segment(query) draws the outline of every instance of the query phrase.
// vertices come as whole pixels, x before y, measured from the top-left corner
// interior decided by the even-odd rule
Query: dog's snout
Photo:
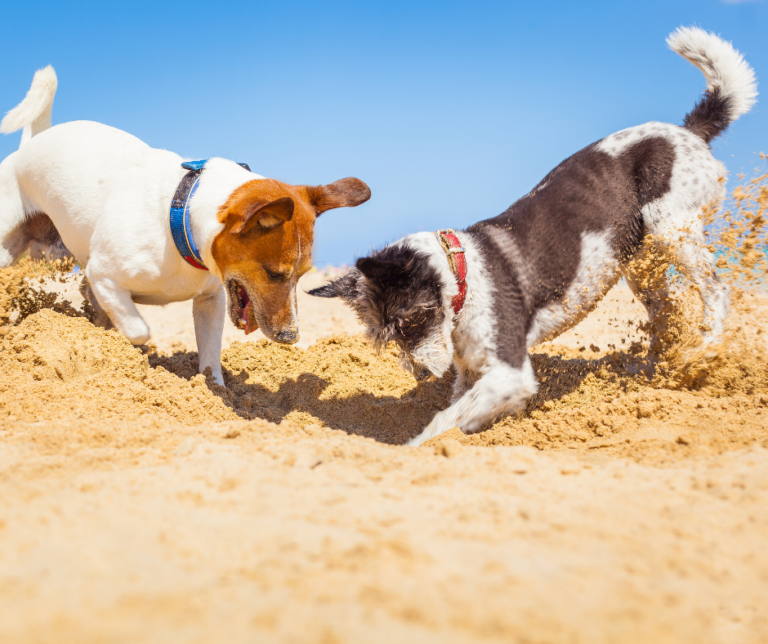
[[[289,330],[280,331],[275,334],[275,341],[286,344],[292,344],[296,343],[299,339],[299,334],[298,329],[293,329]]]

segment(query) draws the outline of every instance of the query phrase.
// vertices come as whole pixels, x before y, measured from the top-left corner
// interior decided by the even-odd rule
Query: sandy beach
[[[254,334],[247,338],[228,323],[223,360],[227,388],[213,385],[197,373],[190,305],[143,308],[157,352],[143,353],[114,331],[106,332],[81,319],[45,309],[2,331],[0,395],[0,639],[4,642],[590,642],[762,642],[768,635],[768,558],[763,547],[768,530],[768,364],[764,360],[768,298],[750,293],[741,297],[730,327],[751,329],[751,358],[737,345],[698,390],[655,384],[633,372],[629,347],[646,313],[621,284],[578,327],[533,354],[542,389],[521,418],[503,418],[486,431],[468,437],[455,430],[417,449],[400,446],[446,404],[450,380],[418,384],[398,366],[394,350],[376,356],[341,303],[300,295],[302,341],[297,348],[274,345]],[[317,271],[303,278],[302,291],[326,279]]]

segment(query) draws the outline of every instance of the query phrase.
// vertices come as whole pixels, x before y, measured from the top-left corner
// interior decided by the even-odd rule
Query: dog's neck
[[[430,266],[436,271],[440,281],[443,318],[442,333],[448,344],[448,350],[453,358],[456,347],[451,339],[455,331],[464,324],[467,317],[466,310],[462,316],[455,316],[453,305],[454,298],[459,294],[459,287],[454,274],[450,266],[448,258],[437,236],[432,232],[422,232],[409,235],[396,242],[405,245],[427,256]],[[465,238],[464,233],[459,233],[459,238],[463,245]]]
[[[442,305],[448,319],[452,319],[454,315],[452,305],[453,298],[459,293],[459,288],[454,275],[451,269],[445,252],[434,232],[420,232],[405,236],[397,243],[405,245],[416,251],[428,256],[430,265],[437,272],[441,283]]]
[[[451,270],[457,283],[458,293],[452,300],[452,307],[455,316],[458,316],[464,306],[467,290],[466,278],[468,270],[465,254],[465,250],[461,244],[456,233],[453,229],[445,229],[437,232],[436,235],[446,255]]]
[[[198,248],[203,262],[212,274],[222,280],[222,275],[212,255],[211,250],[214,239],[225,227],[218,219],[219,208],[226,203],[232,193],[242,185],[255,179],[265,178],[249,171],[231,161],[214,157],[207,162],[201,176],[199,185],[189,205],[190,219],[193,237]]]
[[[470,232],[461,230],[457,235],[465,251],[467,266],[467,296],[460,315],[454,315],[452,300],[460,291],[444,250],[433,232],[416,233],[403,238],[398,243],[404,244],[428,256],[430,264],[436,271],[441,282],[442,302],[444,317],[443,336],[449,340],[449,350],[454,361],[458,361],[471,370],[481,370],[485,364],[488,347],[495,337],[497,320],[493,317],[493,295],[495,287],[486,267],[486,260],[481,249]]]

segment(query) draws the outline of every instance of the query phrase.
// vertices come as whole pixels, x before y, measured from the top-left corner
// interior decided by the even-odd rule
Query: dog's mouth
[[[244,330],[245,334],[248,335],[259,328],[254,313],[251,300],[246,288],[238,281],[231,278],[228,282],[228,288],[230,299],[230,317],[237,328]]]

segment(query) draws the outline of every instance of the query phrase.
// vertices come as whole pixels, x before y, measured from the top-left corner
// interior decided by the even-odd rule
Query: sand
[[[47,295],[27,294],[24,275],[72,293],[72,281],[46,265],[21,264],[0,274],[0,420],[0,642],[586,642],[764,642],[768,637],[768,514],[768,296],[755,287],[736,291],[725,344],[706,353],[690,345],[649,368],[644,310],[620,283],[580,325],[532,354],[541,389],[519,417],[503,418],[481,433],[467,436],[455,429],[417,449],[401,446],[447,404],[451,378],[419,384],[398,366],[394,349],[377,355],[360,334],[356,321],[338,302],[301,297],[302,345],[278,346],[228,327],[222,357],[226,388],[198,374],[189,305],[144,310],[154,334],[151,347],[134,348],[117,331],[105,331]],[[301,282],[304,290],[324,279],[315,272]]]
[[[503,420],[487,431],[470,437],[455,431],[417,450],[394,445],[415,434],[448,397],[448,381],[417,385],[397,364],[393,351],[377,356],[359,336],[335,335],[305,349],[276,346],[265,341],[232,343],[223,354],[227,390],[205,382],[190,351],[161,356],[131,347],[119,333],[93,327],[88,321],[43,309],[5,332],[0,359],[0,579],[0,642],[229,642],[492,641],[547,642],[759,642],[767,636],[768,558],[764,550],[768,493],[768,396],[764,372],[744,374],[727,388],[698,391],[657,388],[622,369],[603,352],[577,350],[586,329],[597,330],[600,314],[615,323],[617,310],[634,311],[629,292],[619,289],[571,335],[571,347],[547,347],[533,357],[544,387],[524,418]],[[751,295],[752,314],[764,324],[766,300]],[[606,322],[602,345],[616,328]]]

